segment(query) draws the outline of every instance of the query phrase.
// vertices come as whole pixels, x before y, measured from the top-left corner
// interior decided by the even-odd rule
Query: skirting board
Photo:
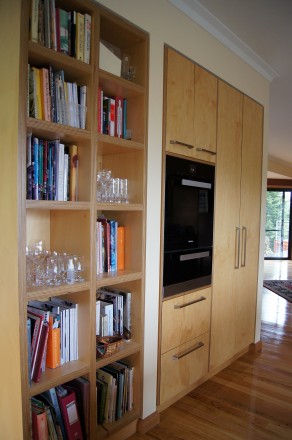
[[[160,414],[156,411],[144,419],[139,419],[138,421],[137,428],[137,432],[144,434],[154,427],[160,423]]]

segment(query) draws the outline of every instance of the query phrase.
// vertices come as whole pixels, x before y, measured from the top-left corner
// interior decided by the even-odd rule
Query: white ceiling
[[[230,47],[237,46],[237,53],[247,53],[246,60],[252,62],[259,72],[264,74],[271,81],[270,102],[269,145],[268,144],[269,156],[292,167],[292,25],[292,0],[171,0],[169,1],[198,22],[203,23],[205,28],[210,31]],[[200,21],[196,20],[196,15],[199,11]]]

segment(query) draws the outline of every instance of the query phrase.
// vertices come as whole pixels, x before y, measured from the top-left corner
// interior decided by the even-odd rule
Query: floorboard
[[[129,439],[134,440],[172,440],[176,439],[185,440],[292,440],[292,304],[267,289],[263,288],[262,322],[261,329],[262,350],[258,352],[249,352],[214,377],[162,412],[160,424],[143,435],[137,433]],[[292,279],[292,261],[265,261],[264,270],[264,279]]]

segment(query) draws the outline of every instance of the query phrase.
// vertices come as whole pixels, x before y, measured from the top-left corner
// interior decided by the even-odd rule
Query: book
[[[46,351],[47,339],[48,341],[49,326],[47,322],[44,322],[42,326],[37,350],[36,355],[35,362],[33,366],[31,376],[32,376],[32,380],[37,384],[40,380],[42,369],[42,364]]]
[[[77,378],[72,380],[64,384],[65,387],[69,387],[75,391],[76,398],[79,412],[82,431],[84,438],[89,438],[89,424],[90,402],[90,383],[86,378],[82,377]]]
[[[32,42],[38,43],[38,36],[39,16],[39,0],[31,0],[31,5],[30,24],[30,38]]]
[[[96,374],[97,380],[99,380],[101,385],[100,392],[105,396],[98,396],[98,400],[101,404],[100,408],[99,421],[98,423],[107,423],[111,417],[113,401],[112,402],[113,396],[113,376],[102,368],[103,369],[97,369]]]
[[[51,102],[50,98],[49,81],[49,72],[47,68],[41,68],[40,71],[40,76],[41,96],[42,118],[47,121],[51,121]]]
[[[88,64],[90,63],[90,58],[91,38],[91,17],[89,14],[85,13],[84,16],[84,62]]]
[[[66,438],[69,440],[83,440],[83,437],[78,410],[75,393],[74,391],[64,387],[58,386],[56,389],[59,404],[66,432]]]
[[[66,11],[60,8],[59,9],[59,24],[60,52],[64,53],[69,55],[69,38],[68,19],[68,15]]]
[[[77,145],[70,145],[69,147],[70,169],[69,190],[69,200],[72,201],[77,201],[78,199],[78,149]]]
[[[39,119],[43,119],[42,111],[42,107],[41,100],[42,100],[41,95],[41,84],[40,73],[40,69],[33,66],[32,68],[33,76],[33,80],[34,100],[34,108],[35,118]]]
[[[123,296],[120,294],[116,292],[109,291],[105,289],[98,289],[97,292],[97,297],[100,301],[104,301],[113,304],[113,330],[115,335],[123,335]]]
[[[100,300],[96,300],[96,335],[100,335],[100,312],[101,314],[100,309]]]
[[[45,408],[47,419],[48,429],[49,439],[52,440],[59,440],[59,439],[57,431],[57,427],[55,425],[52,412],[53,410],[50,406],[46,405],[45,404]]]
[[[100,311],[101,315],[109,316],[108,317],[108,327],[103,329],[104,331],[102,335],[103,336],[112,336],[114,335],[113,324],[113,304],[102,300],[100,302]]]
[[[112,292],[121,295],[123,298],[123,338],[127,340],[131,340],[131,325],[132,319],[131,321],[132,301],[132,295],[131,291],[114,288],[115,287],[105,286],[107,287],[103,287],[103,290],[108,292]]]
[[[116,380],[117,388],[117,395],[116,402],[115,415],[115,419],[117,420],[121,419],[121,418],[123,414],[123,409],[122,409],[124,394],[124,379],[125,381],[124,371],[125,369],[121,367],[117,367],[117,366],[113,364],[109,364],[102,368],[102,370],[107,372],[113,376]]]
[[[122,138],[123,136],[123,98],[120,96],[116,96],[115,99],[115,113],[116,111],[115,119],[116,123],[115,124],[115,136],[119,138]]]
[[[59,430],[61,433],[62,437],[59,438],[67,439],[66,438],[66,432],[61,412],[56,392],[56,390],[54,387],[47,390],[45,391],[39,395],[38,394],[38,398],[53,408],[55,422],[57,427],[57,431]]]
[[[76,15],[76,56],[77,60],[84,61],[84,14],[77,12]]]
[[[97,423],[102,425],[102,424],[106,422],[105,411],[106,401],[108,389],[108,384],[99,378],[97,377],[96,381],[97,403]]]
[[[32,396],[31,403],[32,426],[32,436],[33,440],[49,440],[49,435],[47,417],[46,409],[44,403],[33,397]]]
[[[117,231],[118,225],[117,221],[113,220],[109,220],[110,228],[110,271],[116,271],[117,269]]]
[[[117,229],[117,270],[124,270],[125,268],[125,227],[121,225],[119,225]]]
[[[47,347],[46,366],[53,369],[58,367],[61,365],[60,352],[61,330],[61,318],[59,313],[51,313],[49,319],[49,331]]]
[[[33,196],[32,182],[33,176],[33,171],[32,150],[32,133],[28,133],[27,136],[27,145],[26,162],[27,166],[26,171],[26,199],[28,200],[32,200]]]

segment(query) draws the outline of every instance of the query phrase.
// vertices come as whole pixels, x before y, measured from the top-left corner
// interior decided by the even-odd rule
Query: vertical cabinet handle
[[[234,267],[235,269],[239,269],[240,263],[240,229],[241,228],[237,227],[235,229],[235,262]]]
[[[247,235],[247,229],[244,225],[242,228],[242,243],[241,260],[241,267],[245,267],[246,265],[246,253]]]

